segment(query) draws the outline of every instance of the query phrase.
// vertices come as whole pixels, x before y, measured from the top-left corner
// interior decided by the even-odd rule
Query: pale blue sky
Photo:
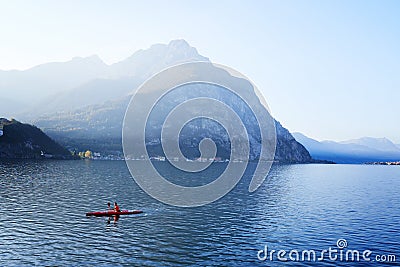
[[[0,1],[0,69],[25,69],[41,63],[52,61],[66,61],[75,56],[99,55],[105,62],[112,63],[127,57],[138,49],[147,48],[154,43],[168,43],[171,39],[184,38],[201,53],[215,62],[233,67],[248,76],[264,94],[274,116],[292,131],[299,131],[318,139],[344,140],[364,136],[387,137],[400,144],[400,1],[97,1]]]

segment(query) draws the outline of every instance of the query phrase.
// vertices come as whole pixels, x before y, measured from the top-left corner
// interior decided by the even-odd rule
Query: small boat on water
[[[108,210],[110,211],[100,211],[90,212],[86,213],[86,216],[93,216],[97,217],[106,216],[115,216],[124,215],[139,214],[144,212],[140,210],[122,210],[118,212],[113,210]]]

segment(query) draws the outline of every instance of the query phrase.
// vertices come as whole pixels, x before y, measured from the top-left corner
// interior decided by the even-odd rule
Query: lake
[[[162,204],[142,191],[134,181],[123,161],[8,161],[0,162],[0,201],[1,209],[0,232],[0,266],[55,266],[107,266],[111,265],[136,266],[269,266],[282,265],[277,258],[262,260],[265,249],[272,250],[311,250],[320,251],[330,248],[337,248],[337,239],[346,239],[347,249],[363,251],[370,250],[370,261],[357,264],[364,266],[377,266],[376,256],[396,256],[397,265],[400,260],[400,166],[344,165],[275,165],[262,186],[255,193],[248,193],[249,175],[243,178],[234,190],[214,203],[196,208],[179,208]],[[144,214],[124,216],[114,223],[114,219],[85,217],[85,212],[106,209],[108,201],[117,201],[121,209],[142,209]],[[291,265],[340,266],[353,266],[357,263],[326,259],[322,262],[293,261]],[[224,167],[225,163],[215,163],[215,172]]]

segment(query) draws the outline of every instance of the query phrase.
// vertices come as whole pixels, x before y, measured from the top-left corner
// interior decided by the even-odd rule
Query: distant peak
[[[385,137],[370,137],[366,136],[368,137],[363,137],[356,139],[352,139],[344,141],[342,142],[352,143],[350,142],[358,143],[356,142],[368,141],[383,142],[387,142],[392,143],[392,141]]]
[[[170,46],[179,47],[184,47],[182,46],[190,47],[189,43],[185,40],[183,39],[174,39],[176,40],[171,40],[168,45],[168,46],[172,47]]]
[[[171,40],[168,44],[162,43],[158,43],[151,45],[150,49],[146,49],[148,50],[159,49],[164,49],[166,48],[175,50],[176,49],[183,50],[194,49],[194,47],[190,46],[190,45],[186,40],[182,39],[174,39],[176,40]],[[141,51],[147,51],[145,50],[138,50]]]
[[[194,61],[209,61],[209,59],[199,54],[196,48],[191,46],[186,40],[182,39],[171,40],[168,44],[163,43],[159,43],[151,45],[148,49],[142,49],[137,51],[126,59],[119,62],[113,64],[114,66],[122,63],[126,64],[128,61],[128,64],[132,64],[132,62],[143,62],[143,60],[148,60],[143,63],[146,64],[150,62],[160,64],[165,67],[166,66],[173,65],[179,63]],[[156,59],[162,62],[152,62]]]
[[[101,60],[99,56],[95,54],[92,55],[87,57],[89,59]]]
[[[73,57],[71,61],[98,61],[103,62],[99,56],[94,54],[95,55],[91,55],[86,57],[78,57],[80,56]]]

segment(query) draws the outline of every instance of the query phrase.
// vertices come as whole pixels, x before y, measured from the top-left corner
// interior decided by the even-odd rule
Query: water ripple
[[[265,266],[278,265],[278,262],[262,262],[257,259],[257,252],[266,245],[272,249],[326,249],[330,246],[335,247],[337,238],[346,238],[351,249],[369,249],[376,253],[395,253],[399,251],[400,196],[398,190],[400,183],[400,173],[397,169],[378,166],[326,165],[292,165],[274,166],[267,180],[256,193],[248,194],[247,189],[251,177],[245,177],[233,191],[218,201],[203,207],[186,209],[167,206],[150,198],[135,184],[123,162],[63,161],[13,161],[0,163],[0,202],[2,209],[0,224],[0,266],[38,265],[93,266],[125,265],[130,266],[184,266],[193,265],[212,266]],[[108,201],[118,201],[122,208],[143,209],[146,213],[133,216],[123,216],[115,222],[106,218],[86,218],[85,213],[92,210],[104,210]],[[324,266],[340,266],[346,263],[323,261]],[[299,262],[295,265],[304,266],[309,264]]]

